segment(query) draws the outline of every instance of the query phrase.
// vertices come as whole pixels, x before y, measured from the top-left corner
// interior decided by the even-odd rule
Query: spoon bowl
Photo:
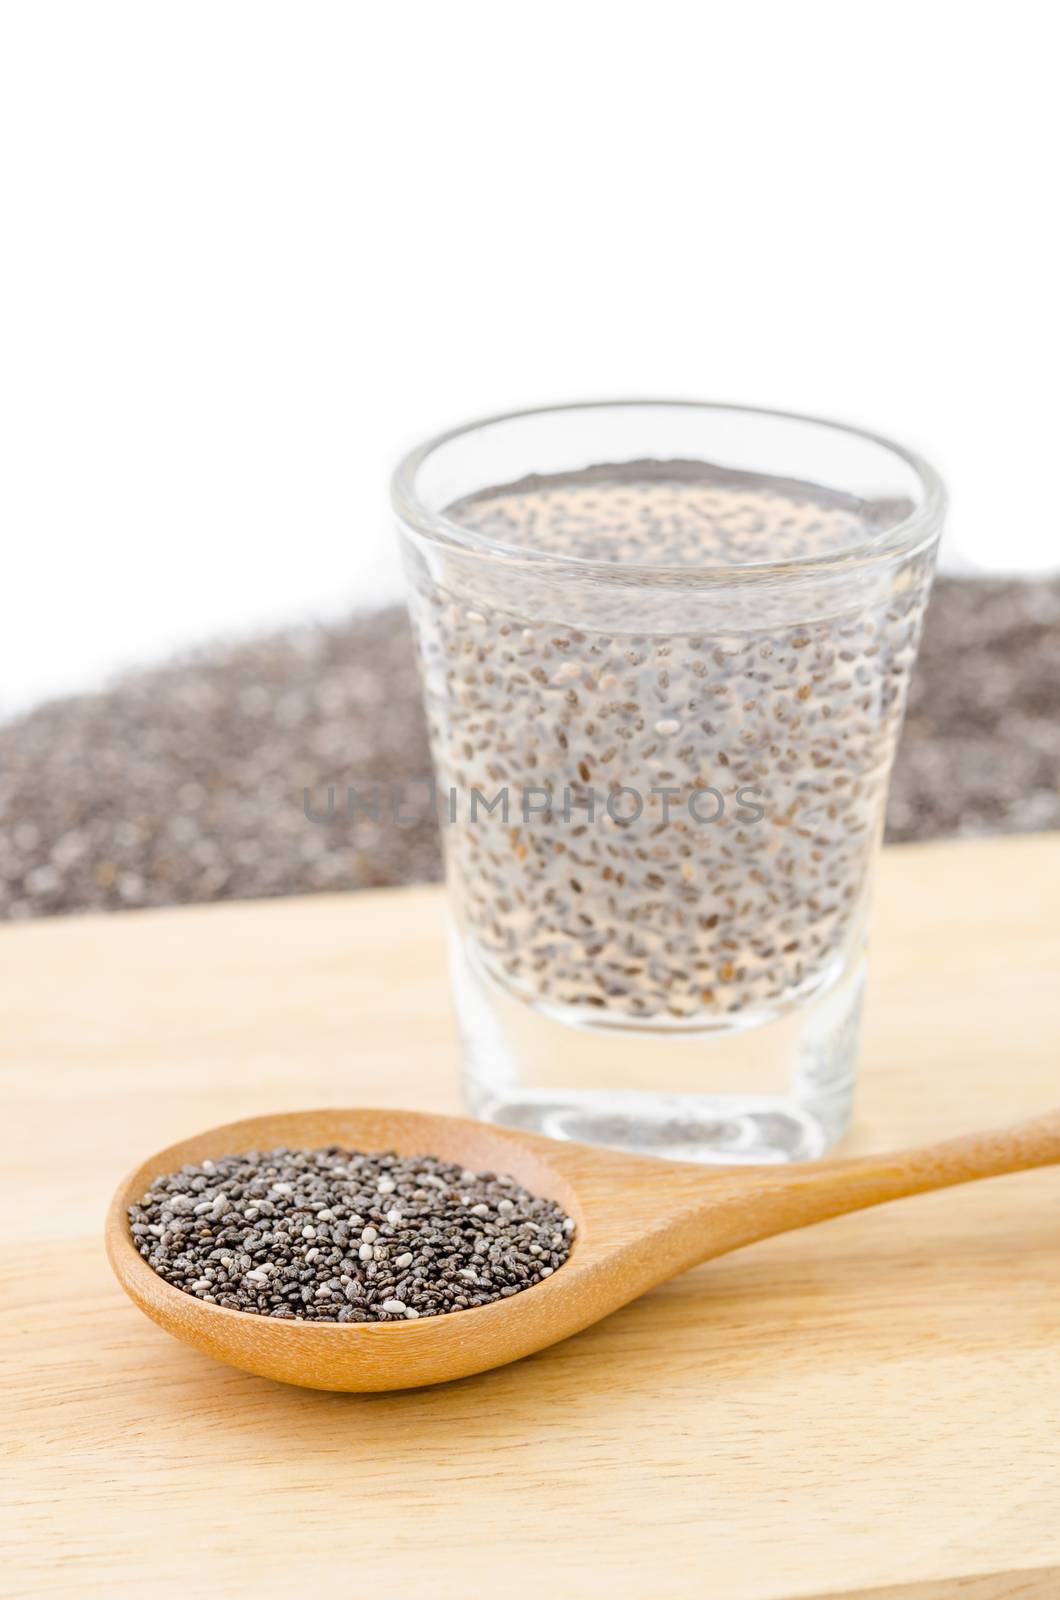
[[[179,1339],[239,1369],[288,1383],[333,1391],[381,1391],[440,1383],[503,1365],[575,1334],[663,1281],[705,1260],[766,1237],[902,1196],[1060,1161],[1060,1112],[1009,1129],[974,1135],[891,1155],[781,1167],[721,1169],[636,1156],[441,1115],[393,1110],[326,1109],[258,1117],[222,1125],[166,1148],[140,1164],[119,1186],[107,1215],[106,1242],[110,1262],[125,1292],[151,1319]],[[212,1304],[175,1288],[152,1269],[133,1243],[126,1212],[160,1175],[207,1158],[278,1147],[317,1148],[333,1144],[357,1150],[434,1155],[474,1170],[509,1174],[532,1193],[555,1200],[577,1223],[570,1256],[560,1270],[527,1290],[476,1308],[411,1321],[347,1324],[273,1319]]]

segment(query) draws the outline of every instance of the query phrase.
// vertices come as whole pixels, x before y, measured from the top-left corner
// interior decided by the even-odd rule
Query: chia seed
[[[211,645],[176,661],[127,676],[104,692],[51,701],[0,725],[0,920],[434,881],[441,877],[439,831],[427,808],[409,807],[410,827],[382,826],[361,810],[348,817],[341,806],[327,829],[308,824],[302,812],[302,784],[310,784],[318,804],[327,784],[367,792],[373,780],[422,781],[430,766],[414,654],[403,607],[391,607],[336,624],[267,635],[248,643]],[[938,577],[911,686],[908,715],[890,788],[888,838],[898,841],[1060,829],[1060,578],[993,579]]]
[[[531,479],[479,493],[448,508],[448,518],[526,553],[506,587],[503,562],[414,575],[411,608],[421,659],[433,753],[441,784],[458,792],[546,796],[533,817],[480,808],[474,824],[444,833],[461,924],[489,975],[519,996],[574,1021],[693,1025],[806,996],[827,982],[862,935],[869,873],[930,578],[930,552],[861,577],[856,564],[824,579],[740,587],[740,567],[848,552],[901,519],[905,508],[687,462],[641,463]],[[652,588],[631,572],[629,586],[557,580],[539,554],[612,565],[674,569],[675,575]],[[681,577],[705,566],[728,568],[712,594]]]
[[[391,1152],[368,1154],[331,1146],[319,1150],[279,1149],[221,1157],[156,1178],[139,1203],[128,1207],[129,1228],[139,1253],[167,1283],[208,1303],[283,1320],[358,1322],[402,1321],[474,1308],[532,1287],[566,1262],[575,1224],[553,1201],[532,1195],[505,1175],[472,1172],[432,1156],[403,1157]],[[364,1242],[350,1236],[360,1227]]]

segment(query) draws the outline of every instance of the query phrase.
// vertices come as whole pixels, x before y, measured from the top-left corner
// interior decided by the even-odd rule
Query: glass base
[[[851,963],[812,997],[771,1012],[697,1030],[601,1028],[560,1019],[509,993],[477,966],[455,933],[451,940],[453,988],[463,1048],[465,1099],[472,1113],[482,1119],[555,1137],[600,1144],[640,1154],[727,1165],[780,1163],[818,1158],[846,1129],[852,1111],[865,961]]]

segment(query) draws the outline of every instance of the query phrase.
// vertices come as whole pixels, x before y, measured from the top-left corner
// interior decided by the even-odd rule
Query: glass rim
[[[432,436],[402,456],[391,477],[391,504],[402,523],[430,541],[465,554],[596,577],[610,583],[627,580],[646,582],[655,577],[687,584],[757,582],[789,574],[812,575],[840,572],[861,565],[873,565],[894,557],[911,557],[930,545],[938,534],[947,504],[946,488],[936,470],[918,453],[875,431],[811,414],[719,401],[648,398],[591,400],[543,405],[483,416]],[[490,427],[540,416],[623,409],[648,408],[740,414],[825,428],[886,450],[911,469],[921,486],[922,498],[909,514],[887,530],[840,551],[772,561],[694,566],[677,566],[648,562],[611,562],[526,548],[499,540],[467,526],[428,506],[418,493],[418,473],[430,457],[451,442]]]

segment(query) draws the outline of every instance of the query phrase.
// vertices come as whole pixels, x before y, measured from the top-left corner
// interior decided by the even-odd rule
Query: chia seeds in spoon
[[[140,1253],[166,1282],[206,1302],[262,1316],[308,1321],[379,1322],[408,1320],[474,1308],[528,1289],[566,1262],[575,1224],[553,1201],[532,1195],[507,1175],[473,1172],[431,1156],[365,1154],[331,1146],[316,1151],[280,1148],[208,1160],[156,1178],[139,1204],[128,1207],[131,1234]]]

